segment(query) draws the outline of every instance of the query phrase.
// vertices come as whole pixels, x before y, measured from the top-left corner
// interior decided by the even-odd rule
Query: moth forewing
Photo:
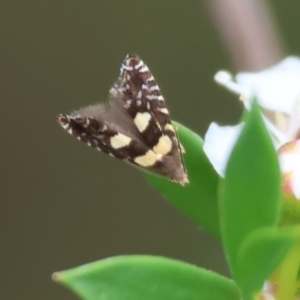
[[[166,107],[164,99],[156,82],[152,74],[149,69],[139,57],[135,55],[128,55],[122,65],[119,80],[110,90],[109,95],[109,101],[108,105],[98,104],[86,107],[78,110],[69,115],[59,115],[58,120],[59,124],[67,131],[78,139],[95,148],[110,155],[131,163],[148,171],[154,172],[182,185],[188,184],[187,174],[183,163],[181,147],[175,130],[171,122],[168,110]]]

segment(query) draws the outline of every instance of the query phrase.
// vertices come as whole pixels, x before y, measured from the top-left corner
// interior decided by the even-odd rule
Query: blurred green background
[[[127,53],[138,53],[152,70],[166,99],[173,119],[182,123],[203,136],[212,120],[222,124],[233,124],[238,120],[242,108],[235,97],[214,83],[213,76],[219,69],[231,69],[230,60],[209,17],[203,1],[179,0],[157,1],[102,1],[20,1],[0,1],[0,55],[1,147],[1,153],[0,252],[0,299],[77,299],[73,294],[51,281],[50,277],[53,272],[114,255],[135,253],[161,255],[179,259],[229,275],[220,245],[162,198],[155,190],[148,185],[136,169],[89,148],[64,132],[55,122],[57,113],[66,113],[83,106],[106,100],[109,88],[118,76],[120,65]],[[300,52],[299,26],[300,1],[272,1],[276,17],[290,52],[296,54]]]

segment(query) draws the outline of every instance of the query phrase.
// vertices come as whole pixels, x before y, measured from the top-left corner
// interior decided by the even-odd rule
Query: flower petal
[[[227,164],[229,158],[232,150],[235,144],[242,129],[243,124],[238,125],[234,126],[220,126],[213,122],[209,127],[207,132],[205,136],[203,149],[214,168],[220,176],[224,177]]]
[[[300,90],[300,59],[296,57],[288,57],[276,65],[266,70],[256,73],[240,73],[235,76],[238,84],[247,89],[249,93],[253,94],[257,97],[260,106],[271,110],[283,112],[291,115],[294,105],[295,99]]]

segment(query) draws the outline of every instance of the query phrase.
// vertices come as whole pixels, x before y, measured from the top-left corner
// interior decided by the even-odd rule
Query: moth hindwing
[[[64,129],[81,141],[105,153],[156,173],[182,185],[187,184],[188,180],[182,157],[182,148],[177,137],[176,130],[173,126],[164,99],[152,74],[145,63],[137,55],[127,55],[121,67],[119,79],[110,90],[108,104],[98,104],[86,107],[73,112],[69,115],[58,115],[58,122]]]

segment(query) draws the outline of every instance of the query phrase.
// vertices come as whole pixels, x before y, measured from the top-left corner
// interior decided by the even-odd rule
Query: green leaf
[[[279,268],[277,268],[275,273],[272,279],[274,282],[278,283],[277,288],[274,294],[277,300],[294,300],[296,296],[299,296],[299,288],[300,284],[297,276],[299,271],[300,261],[300,229],[298,225],[298,227],[294,226],[294,230],[298,232],[297,241],[289,251],[281,263]]]
[[[202,148],[203,146],[203,140],[196,134],[187,128],[177,123],[173,122],[173,124],[177,129],[179,138],[185,150],[184,159],[188,175],[189,183],[183,187],[176,183],[171,182],[163,178],[158,177],[153,174],[145,174],[150,183],[157,189],[172,203],[181,211],[193,220],[194,222],[202,227],[216,238],[220,238],[218,212],[217,203],[217,190],[219,177],[208,160]]]
[[[160,257],[146,256],[137,256],[122,256],[110,258],[78,267],[73,269],[56,273],[52,276],[54,280],[68,287],[83,299],[90,300],[114,300],[118,299],[127,300],[200,300],[215,300],[213,299],[232,300],[239,300],[239,294],[236,286],[234,282],[226,278],[214,273],[189,264],[174,260]]]
[[[279,265],[285,257],[289,251],[299,238],[299,229],[292,227],[281,227],[283,228],[265,227],[267,228],[262,228],[250,233],[242,243],[239,249],[236,266],[236,280],[243,293],[245,299],[252,299],[254,293],[260,291],[264,283]],[[294,280],[296,280],[297,269],[299,265],[294,262],[294,266],[296,266],[296,271],[294,275]]]
[[[280,220],[279,224],[284,226],[284,225],[288,226],[289,225],[296,225],[300,224],[300,204],[298,200],[294,195],[288,195],[284,193],[282,198],[283,198],[281,210],[280,215]]]
[[[264,125],[257,105],[254,103],[252,110],[248,115],[243,129],[230,157],[227,167],[225,179],[222,183],[220,197],[220,220],[222,237],[226,255],[234,277],[236,270],[236,260],[238,251],[243,239],[253,231],[262,227],[273,226],[277,223],[279,214],[281,181],[277,156],[269,135]]]

